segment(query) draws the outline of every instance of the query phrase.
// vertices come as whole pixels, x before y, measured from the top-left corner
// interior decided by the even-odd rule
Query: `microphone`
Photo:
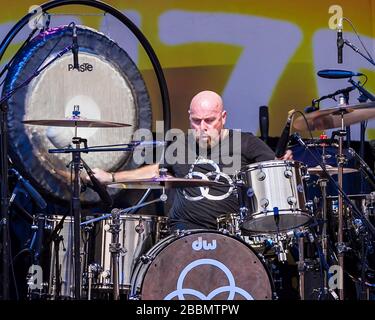
[[[319,104],[317,107],[316,103],[318,102],[314,99],[313,101],[312,99],[312,105],[305,108],[304,111],[305,113],[309,113],[319,110]]]
[[[16,169],[13,168],[9,170],[11,172],[16,176],[18,180],[24,187],[30,195],[31,197],[35,202],[38,207],[43,210],[44,209],[47,207],[47,204],[38,191],[30,184],[28,180],[24,179],[22,176]]]
[[[338,59],[338,63],[341,64],[343,63],[343,54],[342,56],[343,51],[344,41],[342,35],[343,24],[342,23],[342,18],[340,18],[338,23],[337,30],[337,41]]]
[[[261,138],[263,141],[267,143],[268,138],[269,134],[269,118],[268,107],[266,106],[262,106],[260,107],[259,108],[259,123]]]
[[[92,189],[98,194],[100,198],[106,206],[111,207],[113,206],[113,200],[112,198],[104,186],[99,181],[95,176],[93,172],[87,164],[87,163],[81,159],[83,166],[85,169],[92,183]]]
[[[72,48],[73,58],[73,69],[79,70],[78,52],[79,50],[77,32],[76,26],[74,23],[73,30],[73,44]]]
[[[66,148],[71,147],[71,143],[73,134],[72,134],[71,130],[57,127],[48,127],[46,133],[47,137],[53,145],[57,148]],[[104,186],[101,184],[85,161],[82,158],[81,161],[91,181],[92,185],[92,189],[97,193],[104,204],[110,207],[114,204],[112,198]]]
[[[285,126],[277,145],[275,153],[276,158],[280,158],[281,157],[285,154],[289,140],[290,130],[292,118],[293,115],[295,110],[291,110],[288,114],[288,118]]]
[[[361,76],[364,74],[360,73],[356,73],[351,71],[341,70],[335,70],[326,69],[318,71],[317,75],[323,78],[332,79],[342,79],[349,78],[357,76]]]

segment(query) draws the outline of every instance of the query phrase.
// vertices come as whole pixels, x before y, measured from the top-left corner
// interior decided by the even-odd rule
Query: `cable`
[[[319,159],[316,156],[310,149],[302,140],[299,136],[298,140],[301,145],[304,146],[305,150],[307,150],[317,163],[318,163],[329,180],[335,187],[341,195],[349,208],[352,210],[353,214],[354,217],[360,219],[365,222],[366,225],[372,236],[375,238],[375,227],[365,218],[361,212],[354,203],[352,203],[348,196],[338,184],[327,171],[325,165],[321,163]]]
[[[368,80],[368,78],[366,74],[362,74],[362,77],[363,75],[366,79],[365,82],[360,86],[363,87],[364,87]]]
[[[312,140],[314,140],[312,133],[312,131],[310,127],[307,119],[305,115],[302,111],[297,111],[299,110],[295,111],[292,114],[292,116],[297,113],[298,113],[303,117],[307,127],[309,133]]]
[[[362,46],[368,55],[369,59],[370,58],[373,62],[374,60],[371,55],[368,51],[361,39],[352,22],[347,18],[343,17],[343,20],[346,20],[351,26],[360,42]]]
[[[13,259],[10,259],[10,266],[12,274],[13,281],[15,289],[16,300],[19,301],[19,295],[15,273]],[[10,252],[12,252],[11,247],[11,241],[9,241],[9,248]],[[8,230],[8,239],[10,239],[9,228]]]

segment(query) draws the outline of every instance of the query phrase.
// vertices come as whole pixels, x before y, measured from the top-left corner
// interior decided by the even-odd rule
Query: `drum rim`
[[[300,161],[294,160],[268,160],[266,161],[258,162],[246,165],[241,168],[240,172],[246,172],[255,170],[261,167],[262,168],[267,168],[278,167],[289,166],[299,168],[305,167],[304,163]]]
[[[299,215],[302,216],[309,218],[306,222],[302,224],[292,228],[283,229],[279,228],[279,232],[285,232],[297,229],[298,228],[303,227],[307,225],[311,222],[312,218],[312,216],[308,214],[309,210],[301,210],[299,209],[294,211],[299,211]],[[272,231],[268,230],[249,230],[242,227],[243,224],[241,224],[240,229],[247,232],[254,233],[261,233],[274,234],[278,232],[277,230]],[[260,218],[254,219],[250,219],[255,215],[262,215],[262,211],[261,213],[253,214],[244,220],[243,223],[253,221],[251,220],[255,221]],[[291,210],[281,209],[283,210],[278,210],[281,212],[289,211]],[[285,213],[281,213],[281,215],[288,215],[290,214]]]
[[[120,220],[165,220],[162,218],[166,218],[167,221],[168,219],[168,217],[164,216],[153,215],[147,214],[146,215],[142,214],[136,214],[126,213],[124,214],[120,214]],[[111,217],[106,218],[108,219],[104,219],[104,220],[111,219]],[[125,218],[130,218],[128,219],[123,219]]]
[[[268,277],[271,289],[271,300],[275,300],[276,293],[275,286],[272,275],[266,263],[265,258],[259,255],[251,246],[238,236],[234,235],[228,234],[219,230],[209,229],[190,229],[188,230],[182,230],[176,231],[167,237],[161,240],[152,247],[146,254],[146,256],[150,252],[159,248],[154,258],[165,249],[169,247],[173,243],[178,240],[194,234],[207,233],[213,233],[218,234],[229,237],[245,245],[258,259],[264,268]],[[138,261],[134,269],[134,272],[137,271],[137,275],[133,278],[132,274],[131,281],[131,285],[129,297],[130,298],[138,297],[142,301],[142,291],[144,283],[145,277],[152,263],[144,264],[140,261]],[[139,289],[134,287],[137,283],[138,276],[143,276],[140,283]],[[143,274],[139,275],[142,270],[142,266],[145,268]],[[161,245],[167,242],[166,246],[160,248]],[[168,242],[167,240],[172,240]]]

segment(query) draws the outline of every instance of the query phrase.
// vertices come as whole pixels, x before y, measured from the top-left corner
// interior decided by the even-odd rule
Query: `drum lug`
[[[104,279],[109,279],[111,275],[111,272],[108,270],[103,270],[100,274],[100,276]]]
[[[265,210],[263,211],[267,211],[266,208],[267,208],[269,204],[269,200],[265,198],[263,198],[262,200],[261,198],[259,205],[260,203],[260,206]]]
[[[256,176],[257,176],[258,181],[264,181],[266,177],[266,174],[263,170],[262,172],[262,168],[261,167],[260,172],[258,172]]]
[[[288,204],[292,206],[296,205],[297,201],[297,199],[293,196],[291,196],[287,198],[287,200]]]
[[[248,209],[247,207],[241,207],[240,210],[240,219],[239,223],[242,224],[245,219],[248,215],[249,210]]]
[[[152,262],[153,259],[154,258],[149,255],[145,254],[141,256],[140,259],[143,264],[148,264]]]
[[[182,230],[178,229],[174,231],[174,235],[177,237],[181,237],[187,235],[191,233],[189,230]]]
[[[313,201],[309,200],[311,201],[306,202],[305,207],[309,212],[313,212],[314,210],[314,205]]]
[[[145,230],[145,228],[143,224],[143,220],[141,219],[139,219],[139,223],[138,224],[135,228],[135,231],[139,234],[143,233]]]
[[[288,169],[284,171],[284,174],[285,178],[289,179],[292,178],[293,175],[292,170],[291,171],[289,167]]]

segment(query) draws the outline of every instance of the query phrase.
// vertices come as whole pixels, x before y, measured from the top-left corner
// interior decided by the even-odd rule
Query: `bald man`
[[[233,130],[225,128],[227,113],[224,109],[222,98],[216,93],[212,91],[202,91],[193,97],[188,111],[193,140],[186,136],[185,143],[189,155],[194,154],[193,160],[185,158],[186,161],[167,166],[169,173],[177,177],[215,179],[230,185],[235,170],[228,165],[223,156],[223,150],[229,150],[229,154],[225,155],[239,160],[239,166],[243,167],[252,163],[275,159],[275,154],[264,142],[250,133],[238,133]],[[172,229],[217,229],[217,217],[225,214],[239,212],[239,206],[237,197],[233,189],[227,186],[215,187],[208,188],[176,189],[176,196],[169,214],[170,225]],[[106,183],[136,179],[145,179],[159,176],[159,164],[145,166],[138,169],[113,173],[109,173],[99,169],[94,169],[95,175],[101,182]],[[289,149],[281,159],[289,160],[293,157]],[[240,137],[239,141],[235,141],[235,137]],[[215,157],[212,155],[221,155]]]

